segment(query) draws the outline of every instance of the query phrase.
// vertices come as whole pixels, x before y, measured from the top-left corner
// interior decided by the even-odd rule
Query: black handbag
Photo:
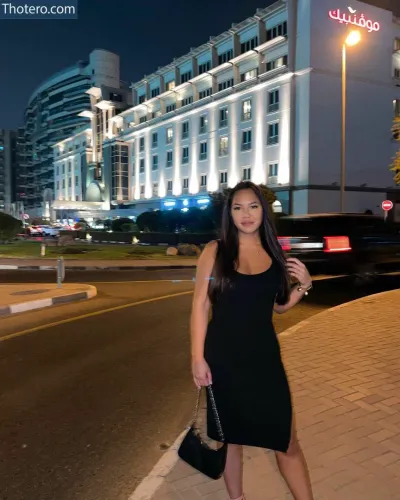
[[[209,385],[207,388],[220,439],[224,444],[220,449],[213,448],[203,441],[196,425],[200,403],[201,387],[198,391],[197,401],[194,414],[194,417],[189,429],[178,450],[179,457],[188,464],[200,472],[212,479],[218,480],[222,475],[225,469],[227,450],[227,444],[225,440],[216,406],[212,389]]]

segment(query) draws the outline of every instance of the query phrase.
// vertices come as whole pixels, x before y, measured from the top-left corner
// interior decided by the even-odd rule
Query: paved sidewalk
[[[400,290],[365,298],[321,313],[280,335],[282,350],[292,389],[299,438],[309,465],[316,500],[400,500]],[[165,475],[165,480],[153,496],[153,500],[223,500],[228,498],[225,492],[223,481],[210,481],[179,460],[169,473],[161,467],[136,490],[131,499],[148,498],[149,491]],[[280,500],[292,498],[278,473],[273,453],[253,448],[245,448],[244,471],[247,500]],[[177,452],[170,450],[170,456],[173,460]]]
[[[31,310],[38,309],[91,298],[97,296],[97,290],[94,286],[81,284],[63,284],[61,288],[57,288],[57,284],[11,284],[9,285],[0,285],[0,317],[2,317]]]
[[[129,259],[119,260],[84,260],[64,258],[65,269],[84,270],[109,269],[114,270],[131,270],[135,269],[142,270],[155,270],[189,268],[195,268],[197,263],[197,258],[190,258],[184,259],[180,258],[162,259],[141,259],[133,260]],[[45,258],[41,259],[9,258],[0,258],[0,270],[10,269],[35,270],[45,270],[54,269],[57,264],[57,259],[49,259]]]

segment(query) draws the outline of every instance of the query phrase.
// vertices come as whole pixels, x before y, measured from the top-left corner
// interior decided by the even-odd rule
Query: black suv
[[[389,271],[400,271],[400,225],[385,221],[382,217],[370,215],[354,214],[312,214],[300,216],[287,216],[277,219],[276,225],[281,245],[287,254],[298,258],[307,265],[311,273],[334,274],[359,274]]]

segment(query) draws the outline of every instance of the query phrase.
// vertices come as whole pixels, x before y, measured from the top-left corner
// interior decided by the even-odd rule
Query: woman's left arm
[[[296,258],[288,258],[287,263],[288,271],[290,275],[297,280],[298,284],[292,290],[289,299],[287,303],[282,305],[276,304],[274,306],[274,311],[279,314],[282,314],[286,312],[296,305],[303,297],[306,293],[308,289],[312,286],[312,279],[305,265]]]

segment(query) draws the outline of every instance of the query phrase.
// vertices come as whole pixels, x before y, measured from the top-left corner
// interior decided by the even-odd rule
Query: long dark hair
[[[261,242],[264,249],[280,268],[281,274],[281,285],[276,300],[277,304],[285,304],[289,301],[291,287],[289,275],[287,271],[285,255],[279,242],[275,226],[270,217],[268,204],[262,193],[261,189],[255,184],[249,181],[244,181],[237,184],[229,193],[225,202],[223,210],[221,230],[215,262],[209,287],[209,296],[212,303],[216,301],[222,292],[230,285],[232,276],[235,271],[235,267],[238,261],[239,253],[239,235],[231,214],[232,201],[236,193],[245,189],[251,189],[257,197],[263,209],[263,216],[259,231]]]

